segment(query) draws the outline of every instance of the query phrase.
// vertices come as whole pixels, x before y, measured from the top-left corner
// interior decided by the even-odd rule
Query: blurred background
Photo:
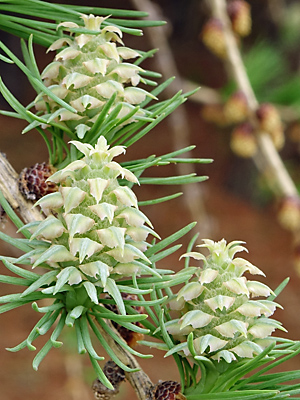
[[[214,159],[213,164],[198,164],[195,169],[199,175],[207,175],[209,179],[193,188],[180,188],[186,195],[169,202],[143,208],[162,239],[194,220],[198,221],[197,228],[191,234],[200,233],[199,238],[238,240],[245,241],[250,255],[243,255],[267,274],[267,285],[274,289],[289,275],[290,282],[277,301],[285,308],[276,312],[275,318],[281,321],[288,331],[287,338],[299,339],[300,320],[298,311],[300,304],[298,261],[297,239],[292,231],[279,223],[281,199],[269,189],[267,180],[257,170],[251,158],[237,154],[233,134],[235,126],[224,118],[224,105],[235,89],[224,62],[203,44],[203,29],[210,17],[208,3],[203,0],[159,0],[155,1],[105,0],[64,2],[102,7],[150,10],[168,23],[162,28],[147,28],[143,37],[124,36],[125,45],[144,50],[156,47],[161,51],[149,63],[152,69],[164,73],[164,79],[177,75],[175,82],[171,85],[169,97],[182,87],[185,92],[196,86],[203,87],[175,112],[174,117],[169,117],[129,150],[127,156],[139,157],[170,152],[179,146],[196,145],[191,156]],[[251,83],[259,102],[275,104],[283,120],[285,141],[279,153],[296,185],[300,182],[300,17],[300,5],[298,0],[249,0],[252,18],[252,31],[239,44]],[[75,351],[71,340],[59,350],[52,350],[42,363],[38,372],[32,371],[31,364],[34,354],[25,349],[18,353],[8,353],[4,347],[12,347],[24,340],[36,322],[36,315],[29,306],[0,316],[0,400],[50,400],[57,398],[68,400],[86,400],[94,398],[90,386],[95,377],[87,357],[74,355]],[[38,162],[47,161],[47,152],[42,138],[34,130],[22,136],[23,121],[10,119],[0,115],[0,149],[18,172]],[[5,83],[23,104],[27,104],[34,99],[34,91],[16,67],[1,62],[0,73]],[[154,382],[178,378],[172,359],[164,359],[162,353],[156,352],[154,360],[141,360],[141,364]],[[175,192],[179,188],[146,186],[136,189],[140,200],[163,196]],[[181,250],[163,261],[163,267],[179,270],[184,264],[177,259],[185,250],[191,236],[182,239],[183,246]],[[1,40],[21,58],[19,40],[1,32]],[[54,55],[45,54],[45,49],[35,45],[36,54],[41,71]],[[136,398],[131,388],[125,383],[116,399]],[[150,170],[146,174],[156,176],[174,173],[173,166]],[[300,360],[297,356],[287,367],[299,370]],[[8,221],[2,229],[14,236],[15,229]],[[1,285],[0,295],[11,292],[11,288]],[[0,254],[7,254],[13,251],[2,244]],[[4,99],[0,98],[1,109],[9,109]],[[38,348],[45,341],[37,340]],[[149,349],[137,348],[147,354]]]

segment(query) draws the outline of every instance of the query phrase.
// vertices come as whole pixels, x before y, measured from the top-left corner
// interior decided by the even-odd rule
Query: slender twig
[[[182,89],[182,82],[171,50],[168,42],[166,26],[160,26],[153,29],[145,29],[150,43],[153,48],[159,46],[159,50],[155,56],[159,71],[166,77],[176,76],[176,80],[173,82],[172,87],[165,90],[167,96],[174,95],[173,90],[178,91]],[[184,185],[183,194],[185,203],[193,219],[201,225],[201,229],[204,235],[211,235],[212,226],[210,219],[205,210],[203,186],[196,184]],[[176,149],[187,147],[190,143],[189,136],[190,136],[189,119],[185,107],[181,106],[176,111],[170,115],[168,120],[172,129],[173,137],[173,147]],[[148,0],[131,0],[136,9],[146,11],[149,19],[162,20],[163,18],[161,11],[158,5]],[[195,172],[191,164],[177,164],[178,173],[183,175]]]
[[[254,161],[258,168],[264,175],[268,177],[268,182],[273,190],[276,190],[282,197],[293,197],[298,196],[297,188],[286,169],[270,137],[267,133],[260,131],[258,127],[258,121],[256,120],[255,113],[259,105],[249,81],[235,37],[232,31],[226,8],[226,0],[211,0],[209,4],[211,8],[212,15],[223,23],[225,41],[227,50],[227,56],[228,66],[232,75],[238,87],[246,96],[251,114],[250,118],[252,123],[257,127],[257,140],[259,148],[258,152],[254,157]]]

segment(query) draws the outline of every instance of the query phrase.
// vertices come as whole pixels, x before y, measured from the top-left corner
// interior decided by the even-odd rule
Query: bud
[[[263,131],[269,134],[273,142],[275,147],[279,150],[283,147],[285,139],[284,137],[283,126],[280,115],[278,111],[271,103],[265,103],[260,105],[256,112],[256,114],[259,124],[259,128]]]
[[[300,229],[300,201],[299,197],[294,196],[293,198],[292,196],[282,199],[278,212],[278,219],[281,226],[290,231],[296,231]]]
[[[281,150],[284,146],[285,142],[285,137],[283,129],[281,128],[282,129],[273,130],[271,134],[270,135],[271,138],[275,147],[277,150]]]
[[[226,102],[224,106],[224,113],[225,117],[228,122],[233,124],[237,123],[242,122],[248,117],[249,111],[247,99],[245,95],[242,91],[238,91],[233,94],[230,97]]]
[[[237,155],[244,158],[251,158],[256,153],[257,149],[257,145],[256,138],[254,134],[254,130],[252,125],[247,122],[237,126],[232,132],[231,135],[230,146],[233,152]]]
[[[233,31],[240,36],[244,37],[250,34],[252,22],[251,17],[250,6],[248,2],[241,0],[234,0],[229,3],[227,9],[229,17],[231,21]]]
[[[227,57],[226,45],[224,36],[223,25],[219,19],[215,18],[212,18],[207,21],[202,30],[201,34],[202,40],[206,47],[216,55],[223,59]]]
[[[19,176],[19,189],[27,200],[37,200],[46,195],[50,193],[56,192],[58,188],[56,184],[46,180],[57,170],[52,166],[44,162],[42,163],[37,163],[29,168],[24,168],[21,172]]]
[[[260,128],[261,130],[266,132],[270,134],[274,131],[282,129],[282,124],[280,115],[276,108],[271,104],[269,103],[265,103],[260,105],[256,112],[256,115],[258,119]]]

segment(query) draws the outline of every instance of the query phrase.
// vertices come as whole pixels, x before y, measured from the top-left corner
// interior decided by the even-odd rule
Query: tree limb
[[[259,105],[252,88],[234,35],[232,31],[226,7],[226,0],[211,0],[209,3],[213,16],[222,22],[224,30],[224,35],[227,51],[227,56],[228,66],[233,78],[236,82],[238,87],[246,96],[251,113],[250,120],[257,129],[257,139],[259,150],[257,154],[253,157],[254,161],[258,168],[264,175],[269,177],[268,179],[271,189],[276,190],[284,197],[298,197],[298,192],[294,183],[286,169],[270,137],[267,133],[260,131],[258,127],[258,122],[256,118],[255,113]]]

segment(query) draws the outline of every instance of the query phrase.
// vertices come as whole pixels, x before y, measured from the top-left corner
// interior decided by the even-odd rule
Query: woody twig
[[[297,188],[286,169],[269,135],[259,129],[255,113],[259,105],[248,78],[236,40],[231,28],[230,21],[227,12],[225,0],[211,0],[209,3],[213,17],[217,18],[222,22],[226,47],[228,68],[239,89],[243,92],[246,97],[250,111],[250,119],[256,128],[259,151],[255,154],[253,158],[256,165],[263,175],[268,177],[268,182],[272,189],[276,191],[282,197],[293,197],[298,196]]]

